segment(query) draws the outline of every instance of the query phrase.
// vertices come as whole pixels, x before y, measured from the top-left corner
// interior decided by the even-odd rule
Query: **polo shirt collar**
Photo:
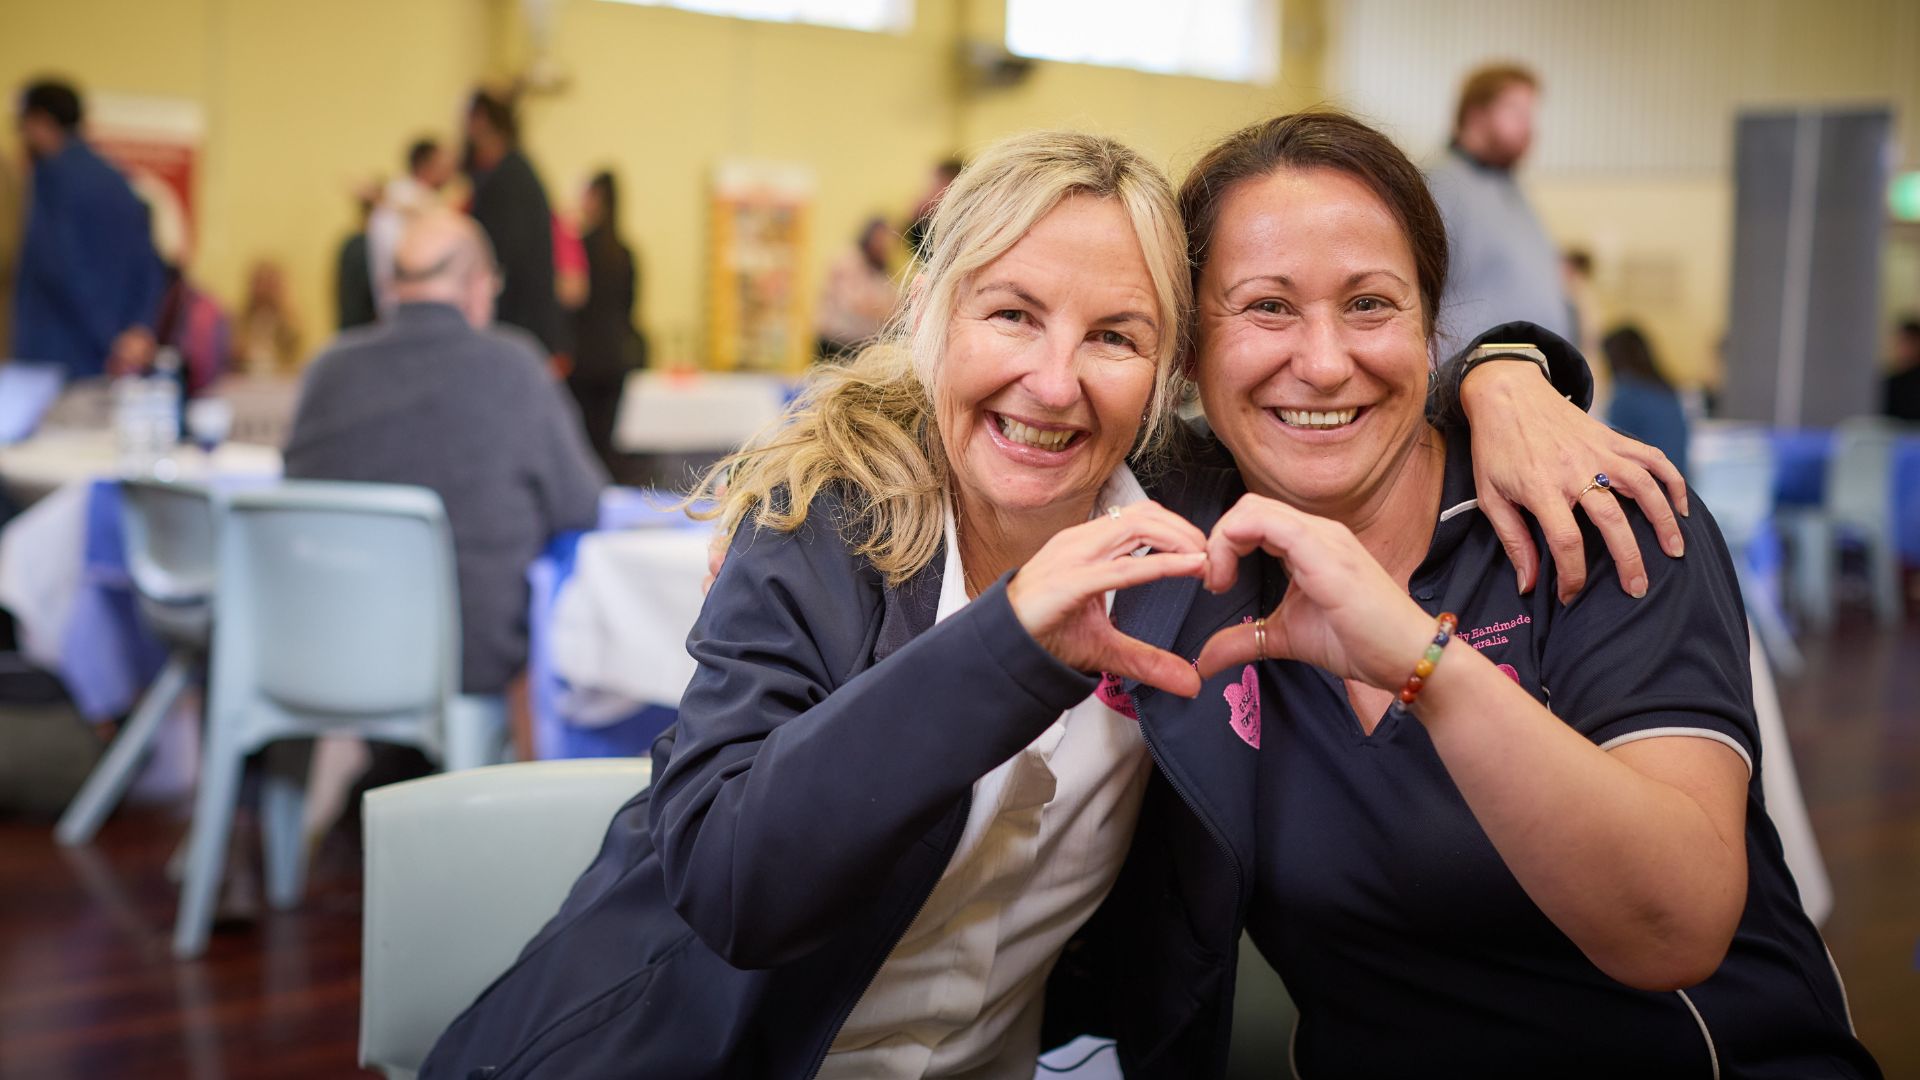
[[[1444,576],[1461,544],[1472,532],[1479,512],[1468,431],[1464,428],[1445,429],[1446,451],[1439,519],[1435,526],[1427,553],[1409,582],[1417,593],[1422,583],[1430,583]]]

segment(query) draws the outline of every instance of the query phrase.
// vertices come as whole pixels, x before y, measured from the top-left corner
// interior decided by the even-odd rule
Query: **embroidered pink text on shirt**
[[[1121,689],[1121,679],[1110,673],[1103,673],[1095,692],[1096,696],[1109,708],[1137,722],[1138,718],[1132,699]]]
[[[1224,697],[1230,708],[1229,723],[1236,734],[1249,746],[1258,749],[1260,745],[1261,723],[1258,682],[1255,668],[1251,665],[1246,665],[1239,683],[1224,687]]]
[[[1511,619],[1461,632],[1455,636],[1476,648],[1483,650],[1491,646],[1510,643],[1506,632],[1531,623],[1531,615],[1521,614]]]

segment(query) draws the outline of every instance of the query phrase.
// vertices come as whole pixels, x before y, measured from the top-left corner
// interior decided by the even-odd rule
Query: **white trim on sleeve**
[[[1724,733],[1713,729],[1675,726],[1645,729],[1622,734],[1599,744],[1599,750],[1608,751],[1630,743],[1652,738],[1665,737],[1691,737],[1708,739],[1725,744],[1737,752],[1746,765],[1750,779],[1754,772],[1753,761],[1749,752],[1739,741]]]

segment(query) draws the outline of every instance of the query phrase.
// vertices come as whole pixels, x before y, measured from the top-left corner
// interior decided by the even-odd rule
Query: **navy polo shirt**
[[[1680,993],[1628,988],[1599,971],[1527,897],[1477,822],[1416,717],[1391,712],[1365,736],[1339,680],[1318,668],[1278,661],[1263,666],[1264,733],[1260,753],[1257,888],[1249,929],[1300,1007],[1293,1054],[1297,1075],[1315,1080],[1339,1077],[1878,1077],[1878,1069],[1852,1034],[1842,988],[1819,934],[1804,915],[1754,773],[1747,810],[1748,903],[1728,957],[1712,979]],[[1522,597],[1497,535],[1476,507],[1467,438],[1449,438],[1440,522],[1409,590],[1427,611],[1457,613],[1460,634],[1564,721],[1605,749],[1639,738],[1687,734],[1727,743],[1756,768],[1762,754],[1752,707],[1746,623],[1728,550],[1697,495],[1682,525],[1689,555],[1678,561],[1663,556],[1650,524],[1626,502],[1650,572],[1649,594],[1636,601],[1622,591],[1600,535],[1583,518],[1590,585],[1569,604],[1559,605],[1550,559],[1534,592]]]

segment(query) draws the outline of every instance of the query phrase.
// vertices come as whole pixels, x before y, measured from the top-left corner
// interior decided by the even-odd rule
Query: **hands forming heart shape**
[[[1246,495],[1218,521],[1210,536],[1156,502],[1142,502],[1056,534],[1010,581],[1007,594],[1018,619],[1043,647],[1064,663],[1083,671],[1105,671],[1187,697],[1198,695],[1204,677],[1259,658],[1254,626],[1245,623],[1215,633],[1194,663],[1122,633],[1110,622],[1104,601],[1106,592],[1165,578],[1198,577],[1209,591],[1222,592],[1234,585],[1242,557],[1258,549],[1285,561],[1291,581],[1285,598],[1264,622],[1265,658],[1293,658],[1377,687],[1398,688],[1431,636],[1431,619],[1371,556],[1347,527],[1257,495]],[[1144,545],[1151,553],[1132,557]]]

